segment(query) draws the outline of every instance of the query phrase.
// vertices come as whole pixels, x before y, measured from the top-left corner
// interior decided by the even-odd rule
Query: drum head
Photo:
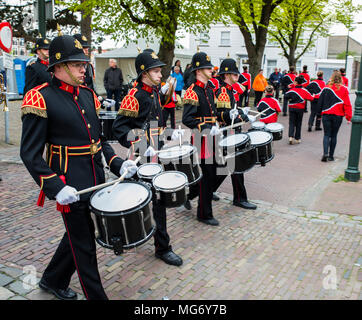
[[[257,129],[264,129],[265,127],[265,123],[260,121],[256,121],[252,123],[251,126],[252,128]]]
[[[282,124],[275,122],[276,123],[272,123],[266,124],[266,130],[272,132],[278,132],[283,130],[284,128],[284,126]]]
[[[162,152],[159,153],[158,156],[160,160],[168,160],[178,158],[182,158],[189,155],[193,153],[195,147],[191,145],[181,145],[181,147],[178,145],[172,147],[162,148]]]
[[[240,133],[242,134],[237,134],[231,135],[227,137],[222,139],[219,143],[219,146],[222,147],[230,147],[242,144],[248,140],[248,136],[246,134]]]
[[[140,183],[134,182],[122,182],[115,186],[111,185],[95,192],[90,199],[90,203],[91,207],[99,211],[104,212],[112,213],[121,212],[127,211],[136,208],[143,203],[150,197],[151,191],[147,187]]]
[[[251,140],[251,145],[262,145],[272,140],[272,136],[270,133],[263,131],[252,131],[247,133],[249,136]]]
[[[160,173],[154,177],[152,182],[154,187],[159,190],[171,191],[179,189],[188,183],[188,181],[187,177],[184,173],[177,171],[168,171]]]
[[[150,178],[163,171],[163,169],[161,165],[157,163],[145,163],[138,168],[137,173],[139,177],[148,177]]]

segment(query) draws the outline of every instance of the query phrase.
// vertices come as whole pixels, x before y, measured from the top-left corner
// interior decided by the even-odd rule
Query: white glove
[[[238,117],[239,113],[237,109],[233,109],[229,111],[229,113],[230,119],[234,119]]]
[[[250,109],[250,107],[246,107],[242,108],[243,113],[246,115],[248,115],[248,113]]]
[[[113,108],[111,107],[115,106],[115,100],[111,99],[106,99],[103,101],[103,105],[107,108]]]
[[[149,146],[146,151],[145,150],[144,156],[148,157],[152,157],[156,155],[156,153],[155,149],[151,146]]]
[[[101,102],[105,99],[101,96],[98,96],[98,100]]]
[[[136,161],[131,160],[128,160],[124,161],[121,167],[120,172],[121,177],[125,172],[127,169],[127,173],[125,176],[126,179],[130,178],[136,173],[138,168],[135,162]]]
[[[251,123],[255,122],[256,121],[256,117],[251,115],[248,115],[248,118]]]
[[[218,125],[216,124],[214,127],[213,125],[210,131],[210,135],[212,136],[215,136],[219,134],[220,134],[220,130]]]
[[[55,197],[57,201],[60,205],[67,205],[75,202],[80,200],[80,199],[79,195],[74,194],[78,191],[76,189],[67,185],[61,189]]]
[[[181,138],[184,134],[185,130],[183,129],[177,129],[173,130],[173,132],[171,138],[173,141],[178,140],[181,135]]]
[[[161,87],[161,92],[162,94],[166,94],[169,88],[169,83],[166,83],[165,85]]]

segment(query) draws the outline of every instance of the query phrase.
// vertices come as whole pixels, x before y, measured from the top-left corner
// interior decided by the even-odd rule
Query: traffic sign
[[[0,48],[7,53],[10,53],[12,49],[13,35],[12,29],[10,23],[6,22],[1,22],[0,25]]]

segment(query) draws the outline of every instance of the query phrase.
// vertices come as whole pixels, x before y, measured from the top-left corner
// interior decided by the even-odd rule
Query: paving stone
[[[24,295],[28,293],[35,288],[31,288],[31,286],[28,287],[30,288],[25,288],[23,282],[21,281],[16,281],[14,282],[13,282],[9,285],[8,286],[9,289],[14,292],[21,295]]]
[[[13,292],[3,287],[0,287],[0,300],[6,300],[15,295]]]
[[[15,280],[13,278],[8,276],[4,274],[1,274],[0,272],[0,286],[5,286],[13,281]]]

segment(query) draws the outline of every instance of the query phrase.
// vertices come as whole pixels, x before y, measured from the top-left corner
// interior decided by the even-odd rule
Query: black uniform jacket
[[[39,57],[36,61],[30,64],[26,67],[25,76],[24,96],[29,90],[46,82],[50,82],[51,80],[51,76],[50,72],[47,71],[48,67],[48,62],[40,59]]]
[[[60,176],[65,176],[66,184],[80,190],[105,182],[101,153],[103,153],[106,161],[113,173],[119,176],[119,171],[123,160],[116,156],[112,148],[101,135],[101,126],[97,113],[100,109],[100,103],[93,91],[84,86],[74,87],[63,82],[53,76],[52,81],[32,89],[24,97],[21,109],[23,126],[20,155],[25,165],[32,176],[41,189],[49,199],[53,199],[56,195],[65,185]],[[88,200],[90,193],[81,195],[81,200]],[[47,159],[42,158],[45,145],[47,148]]]
[[[138,149],[141,139],[147,139],[147,146],[151,146],[156,149],[162,148],[163,142],[160,138],[164,132],[162,113],[162,105],[165,99],[164,95],[160,94],[157,87],[151,87],[141,82],[139,82],[135,87],[131,89],[122,101],[121,105],[116,118],[113,124],[113,132],[120,144],[125,147],[128,148],[132,147],[134,152]],[[136,135],[130,132],[133,129],[142,129],[141,135]]]

